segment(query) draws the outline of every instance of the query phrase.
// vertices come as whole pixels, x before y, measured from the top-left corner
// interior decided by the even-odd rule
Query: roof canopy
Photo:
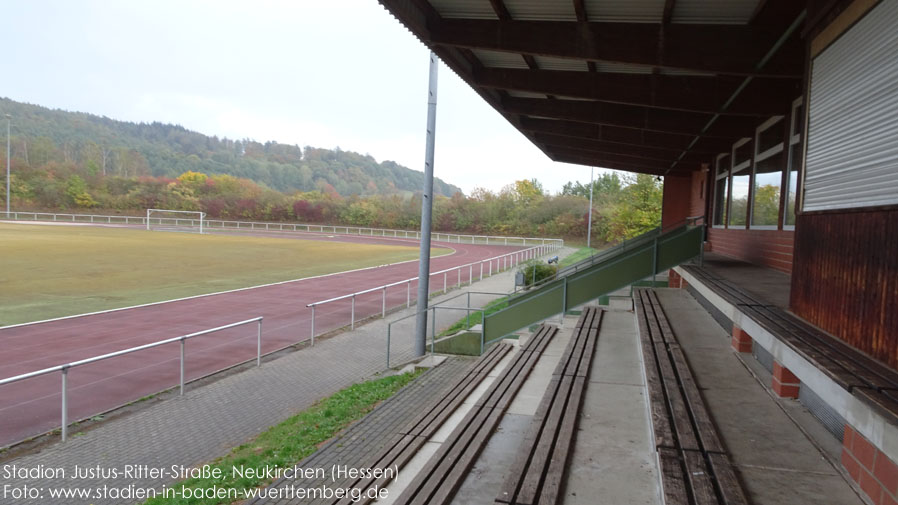
[[[805,53],[800,30],[805,17],[805,0],[382,0],[382,4],[497,110],[553,160],[659,175],[688,173],[728,149],[739,138],[752,135],[755,127],[767,118],[787,112],[792,101],[800,95]]]

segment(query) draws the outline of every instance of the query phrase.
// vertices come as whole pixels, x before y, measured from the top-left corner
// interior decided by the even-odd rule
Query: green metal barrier
[[[703,227],[685,226],[668,232],[619,253],[580,271],[549,282],[509,301],[509,307],[486,317],[483,323],[484,340],[491,341],[564,311],[669,269],[702,254],[703,238]]]

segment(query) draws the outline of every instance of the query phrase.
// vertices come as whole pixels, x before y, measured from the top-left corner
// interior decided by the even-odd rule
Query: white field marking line
[[[209,297],[224,294],[297,282],[368,270],[376,269],[419,261],[419,259],[405,261],[326,274],[253,286],[241,288],[174,299],[119,308],[61,317],[0,327],[0,331],[9,329],[38,324],[108,313],[157,305],[176,302],[205,297]],[[437,257],[448,257],[457,254],[457,249],[450,247],[445,247],[453,251],[452,253]]]

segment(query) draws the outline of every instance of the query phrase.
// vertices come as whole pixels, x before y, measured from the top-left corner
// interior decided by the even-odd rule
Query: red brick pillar
[[[786,398],[798,398],[799,395],[800,381],[792,372],[778,363],[774,362],[773,370],[772,385],[773,390],[779,397]]]
[[[750,353],[752,350],[752,343],[753,341],[749,334],[742,330],[739,326],[733,325],[731,345],[734,350],[741,353]]]
[[[688,285],[686,280],[673,269],[670,269],[668,275],[668,288],[681,288],[685,289]]]
[[[851,477],[875,505],[898,505],[898,465],[859,433],[850,426],[846,424],[844,434],[841,461],[843,466]]]

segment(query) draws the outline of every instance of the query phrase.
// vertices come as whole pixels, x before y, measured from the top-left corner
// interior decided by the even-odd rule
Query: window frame
[[[726,228],[748,229],[752,193],[751,188],[753,179],[751,170],[749,173],[749,190],[747,194],[746,223],[742,225],[738,224],[731,224],[733,214],[732,210],[733,178],[736,171],[751,167],[753,158],[753,155],[746,160],[737,165],[733,165],[736,159],[736,150],[740,148],[747,143],[752,141],[752,137],[743,137],[735,142],[731,148],[730,157],[730,165],[728,187],[727,212],[727,217]]]
[[[712,217],[711,222],[713,228],[723,229],[727,228],[729,212],[730,180],[727,181],[727,193],[723,199],[723,205],[724,209],[721,224],[715,224],[715,219],[717,211],[717,196],[718,181],[725,178],[729,179],[730,175],[730,169],[728,166],[721,175],[720,171],[721,165],[721,159],[732,155],[728,153],[720,153],[715,157],[714,164],[715,175],[713,189],[714,187],[714,204],[712,207]]]
[[[784,186],[783,190],[786,194],[782,211],[782,216],[783,230],[795,230],[795,224],[787,224],[788,209],[790,202],[788,195],[788,188],[790,183],[789,174],[793,169],[793,146],[803,143],[803,133],[796,133],[800,121],[804,121],[804,118],[799,118],[797,112],[803,105],[803,95],[792,102],[790,116],[789,143],[789,147],[786,154],[787,158],[787,165],[785,171]],[[803,166],[794,167],[796,174],[796,191],[791,203],[794,207],[794,212],[797,219],[800,210],[798,203],[801,189],[800,184],[803,172]],[[802,166],[804,161],[804,156],[802,156]],[[805,149],[804,144],[800,149]],[[806,114],[807,110],[805,107],[804,111]]]
[[[782,115],[778,115],[770,118],[757,127],[755,131],[754,142],[752,153],[750,179],[749,181],[750,191],[748,206],[748,229],[767,230],[775,230],[779,229],[779,225],[752,225],[754,211],[754,199],[756,172],[758,163],[778,154],[782,153],[785,147],[782,140],[774,146],[760,153],[758,152],[760,136],[764,132],[781,122],[786,117]],[[783,167],[780,168],[780,183],[782,184]],[[784,213],[782,209],[778,209],[778,214]],[[783,189],[781,186],[780,190],[782,193]]]

